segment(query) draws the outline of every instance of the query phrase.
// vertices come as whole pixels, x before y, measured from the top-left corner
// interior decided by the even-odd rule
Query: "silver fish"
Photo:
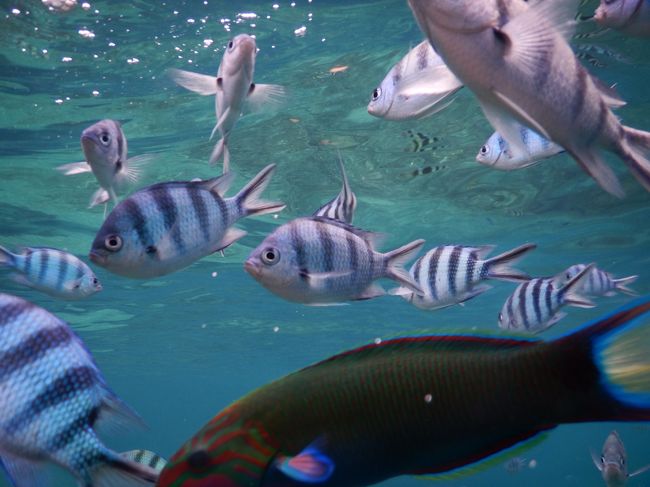
[[[625,34],[632,36],[645,37],[650,37],[650,0],[601,0],[600,6],[596,9],[594,17],[597,23],[604,27],[612,28],[620,31]]]
[[[370,101],[367,108],[370,115],[388,120],[407,120],[423,118],[431,115],[447,107],[453,100],[448,98],[464,86],[447,67],[426,39],[409,51],[407,55],[391,68],[379,86],[372,92]]]
[[[4,467],[15,486],[26,487],[51,485],[43,468],[45,462],[57,463],[74,475],[80,487],[111,485],[130,486],[153,485],[158,475],[154,470],[125,459],[105,446],[95,433],[94,426],[130,422],[141,423],[140,418],[111,391],[89,352],[80,339],[65,322],[45,310],[17,297],[0,293],[0,395],[0,455]]]
[[[233,198],[223,198],[234,176],[230,173],[205,181],[160,183],[140,190],[121,202],[109,215],[95,237],[89,256],[91,261],[116,274],[133,278],[150,278],[164,275],[177,271],[210,254],[224,249],[246,235],[245,231],[230,227],[243,217],[280,211],[286,206],[282,203],[261,201],[261,194],[270,181],[275,165],[269,165],[261,171]]]
[[[591,453],[592,459],[596,467],[601,473],[607,487],[625,487],[629,478],[640,474],[650,469],[650,464],[631,473],[628,473],[627,456],[624,446],[617,431],[613,430],[609,435],[604,444],[599,458],[593,451]]]
[[[521,140],[521,144],[526,148],[526,152],[518,152],[516,148],[510,146],[506,140],[497,132],[493,133],[486,142],[480,149],[476,157],[477,162],[496,169],[508,171],[528,167],[559,153],[564,152],[564,149],[556,144],[542,137],[531,129],[520,125],[519,128],[519,135]]]
[[[434,310],[465,302],[481,294],[492,287],[481,282],[488,279],[498,279],[517,282],[530,280],[529,275],[511,267],[513,263],[535,248],[535,244],[526,244],[490,259],[484,257],[493,250],[493,246],[474,247],[451,245],[435,247],[414,262],[410,270],[410,275],[423,291],[423,295],[416,293],[409,289],[402,287],[390,291],[391,294],[399,295],[421,309]]]
[[[318,209],[313,216],[322,216],[342,221],[350,224],[352,223],[357,202],[356,196],[351,190],[342,160],[339,156],[339,163],[343,184],[340,193],[333,199]]]
[[[563,306],[568,305],[586,308],[590,308],[596,305],[582,293],[582,286],[593,266],[592,263],[571,279],[565,282],[563,273],[551,278],[535,278],[519,285],[503,306],[498,318],[498,324],[501,329],[537,333],[544,331],[551,327],[564,317],[566,313],[559,311]]]
[[[72,254],[54,248],[23,248],[21,252],[16,254],[0,246],[0,265],[5,265],[15,269],[18,273],[13,276],[15,281],[55,297],[70,300],[82,299],[102,290],[101,284],[89,266]]]
[[[139,464],[147,466],[158,473],[160,473],[167,463],[167,460],[156,453],[148,450],[141,449],[133,450],[120,453],[121,457]]]
[[[588,277],[583,283],[582,288],[585,293],[592,296],[613,296],[619,291],[629,295],[636,296],[637,294],[635,291],[627,286],[637,280],[638,276],[635,275],[616,279],[609,273],[593,267]],[[588,266],[585,264],[577,264],[568,268],[565,272],[565,279],[569,280]]]
[[[258,84],[253,82],[255,60],[257,49],[255,39],[247,34],[239,34],[229,41],[215,77],[177,69],[169,69],[169,74],[174,82],[187,89],[202,95],[215,95],[215,107],[217,122],[210,137],[211,139],[218,130],[222,137],[214,148],[209,160],[210,164],[216,164],[223,155],[224,161],[223,173],[228,172],[230,167],[230,155],[228,144],[230,134],[245,108],[255,110],[266,104],[278,103],[285,93],[284,88],[278,85]]]
[[[520,0],[409,0],[409,4],[420,26],[450,69],[477,97],[486,116],[492,125],[510,144],[521,152],[526,152],[518,136],[518,125],[523,124],[561,146],[607,191],[621,198],[624,192],[615,174],[606,164],[601,156],[603,149],[617,154],[641,184],[650,191],[650,161],[646,158],[650,148],[650,133],[623,126],[609,107],[624,104],[611,89],[591,76],[575,56],[566,40],[569,22],[574,17],[576,2],[569,0],[544,0],[530,5]]]
[[[297,218],[278,228],[253,251],[245,262],[245,270],[261,284],[272,292],[285,299],[310,305],[328,305],[342,303],[346,301],[370,299],[386,293],[374,280],[384,277],[392,279],[418,293],[423,292],[401,265],[413,258],[425,241],[417,240],[387,253],[380,253],[375,250],[375,235],[358,229],[340,221],[322,217]]]
[[[92,172],[101,186],[93,195],[90,202],[90,207],[105,203],[112,200],[116,205],[118,201],[117,192],[128,182],[135,183],[139,179],[144,165],[152,160],[153,156],[148,154],[127,158],[127,141],[119,122],[109,119],[104,119],[83,130],[81,137],[81,144],[86,161],[62,165],[56,168],[66,175],[73,175],[83,173]]]

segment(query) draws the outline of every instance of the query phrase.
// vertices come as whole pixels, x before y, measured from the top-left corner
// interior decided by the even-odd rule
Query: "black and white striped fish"
[[[554,277],[544,278],[535,278],[519,285],[512,295],[507,299],[499,314],[498,321],[499,327],[505,330],[512,330],[538,333],[546,330],[555,324],[567,314],[558,310],[566,305],[588,308],[596,306],[583,293],[582,287],[594,265],[591,264],[565,283],[564,272]]]
[[[230,173],[205,181],[171,182],[157,184],[138,191],[120,203],[109,215],[95,237],[90,253],[90,260],[116,274],[134,278],[147,278],[161,276],[177,271],[210,254],[224,249],[243,237],[247,232],[230,227],[243,217],[280,211],[286,206],[282,203],[261,201],[260,197],[271,178],[276,165],[269,165],[261,171],[233,198],[223,198],[234,176]]]
[[[120,453],[121,456],[136,463],[150,467],[158,473],[160,473],[167,463],[167,460],[156,453],[148,450],[140,449],[132,450]]]
[[[43,309],[15,296],[0,293],[0,455],[3,465],[13,484],[19,487],[30,487],[51,485],[43,468],[45,462],[57,463],[74,475],[79,486],[132,486],[153,485],[157,479],[157,472],[150,468],[125,459],[104,445],[94,431],[94,426],[128,421],[140,423],[140,418],[111,391],[89,352],[80,339],[65,322]]]
[[[399,295],[421,309],[434,310],[462,303],[477,296],[492,287],[481,282],[488,279],[500,279],[510,281],[525,281],[530,279],[529,275],[511,267],[513,263],[535,248],[535,244],[525,244],[512,250],[489,259],[484,260],[485,256],[493,250],[493,246],[474,247],[451,245],[434,247],[421,257],[411,266],[410,274],[422,290],[424,294],[418,294],[408,289],[401,287],[390,291],[391,294]]]
[[[309,217],[296,219],[278,228],[251,253],[245,264],[246,271],[266,288],[285,299],[310,305],[328,305],[341,303],[345,301],[369,299],[386,293],[374,280],[384,277],[392,279],[418,293],[422,292],[418,285],[401,265],[413,258],[424,242],[421,238],[388,253],[380,253],[375,250],[376,235],[356,228],[340,221],[323,217]]]
[[[632,296],[638,295],[635,291],[627,286],[637,280],[638,276],[635,275],[617,279],[611,274],[601,270],[596,267],[593,267],[588,277],[584,282],[582,288],[585,293],[592,296],[613,296],[619,291]],[[565,272],[565,277],[568,281],[588,266],[585,264],[577,264],[568,268]]]
[[[0,246],[0,265],[8,266],[19,272],[13,275],[13,279],[17,282],[48,294],[55,297],[69,300],[82,299],[102,290],[101,284],[89,266],[72,254],[54,248],[23,248],[19,254],[15,254]]]
[[[339,162],[343,183],[340,193],[333,199],[318,209],[313,216],[319,216],[326,217],[342,221],[349,224],[352,223],[357,202],[356,196],[351,190],[342,160],[339,156]]]

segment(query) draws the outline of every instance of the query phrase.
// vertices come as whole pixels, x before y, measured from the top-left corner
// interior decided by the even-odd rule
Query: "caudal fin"
[[[110,451],[108,451],[102,460],[93,467],[88,473],[90,480],[86,480],[87,484],[96,487],[135,487],[152,486],[158,481],[159,473],[155,469],[146,465],[132,461]]]
[[[209,165],[215,165],[223,155],[223,174],[230,172],[230,152],[227,144],[228,140],[226,135],[219,140],[215,146],[211,154],[209,161]]]
[[[285,204],[278,202],[269,202],[261,199],[262,193],[269,183],[273,172],[276,166],[275,164],[270,164],[257,174],[234,198],[236,199],[238,208],[241,208],[242,216],[258,215],[280,211],[285,208]]]
[[[13,266],[15,261],[15,255],[5,248],[1,246],[0,247],[0,265],[4,265]]]
[[[527,243],[516,248],[487,260],[486,263],[489,278],[498,279],[517,282],[530,280],[531,277],[526,273],[512,267],[512,265],[530,251],[536,248],[536,244]]]
[[[628,127],[624,127],[624,141],[620,144],[619,151],[619,155],[635,177],[644,187],[648,191],[650,191],[650,161],[648,157],[650,154],[650,132],[646,132]]]
[[[600,153],[596,150],[583,151],[579,152],[568,150],[571,155],[588,174],[606,191],[619,198],[623,198],[625,193],[616,175],[603,159]]]
[[[634,282],[639,278],[636,274],[632,276],[624,277],[625,278],[614,279],[615,286],[617,290],[626,294],[633,296],[638,296],[638,293],[634,290],[628,287],[628,285]]]
[[[423,290],[419,286],[404,267],[404,264],[413,259],[424,243],[424,239],[419,239],[383,255],[387,260],[387,265],[385,277],[387,277],[394,280],[418,294],[423,294]]]

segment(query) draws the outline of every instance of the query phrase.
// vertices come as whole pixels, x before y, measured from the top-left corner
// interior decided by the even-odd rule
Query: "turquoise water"
[[[277,220],[270,216],[247,219],[236,225],[249,233],[222,256],[211,256],[178,273],[148,281],[128,280],[94,267],[105,289],[85,301],[65,303],[16,285],[2,272],[0,289],[37,303],[70,322],[90,348],[112,388],[145,419],[149,429],[106,434],[106,444],[118,451],[146,447],[168,457],[220,409],[253,389],[308,364],[377,338],[419,330],[496,330],[497,313],[515,285],[496,281],[492,290],[462,306],[427,313],[391,296],[345,306],[312,308],[280,300],[256,283],[241,267],[245,257],[276,225],[312,212],[340,190],[336,149],[344,159],[352,187],[359,199],[355,224],[388,235],[383,248],[389,250],[416,238],[425,238],[427,247],[443,244],[495,244],[499,252],[529,241],[540,246],[519,266],[533,275],[551,275],[574,263],[594,261],[617,276],[641,275],[634,288],[642,294],[650,294],[650,198],[616,158],[608,156],[628,195],[620,201],[603,192],[568,156],[562,155],[513,174],[493,171],[474,162],[475,153],[492,132],[468,89],[450,108],[431,118],[412,122],[387,122],[370,117],[365,110],[371,92],[391,66],[422,38],[404,0],[356,2],[324,0],[286,2],[224,1],[157,2],[97,1],[64,14],[48,12],[39,2],[0,2],[0,244],[12,248],[23,245],[61,247],[85,259],[103,216],[102,208],[86,209],[97,182],[89,174],[65,178],[54,167],[83,158],[79,144],[81,130],[102,118],[121,120],[131,155],[153,153],[157,157],[136,187],[162,181],[219,175],[221,168],[207,165],[213,142],[207,141],[215,120],[213,99],[192,94],[174,85],[163,72],[172,67],[214,75],[229,37],[242,32],[257,35],[256,82],[286,85],[289,96],[281,108],[241,118],[231,138],[232,167],[239,174],[233,188],[239,188],[269,162],[279,164],[266,196],[288,204]],[[642,424],[563,425],[523,456],[537,461],[537,467],[509,475],[502,465],[442,485],[493,486],[599,485],[602,481],[590,458],[588,448],[597,450],[615,425],[627,446],[632,470],[648,462],[650,431]],[[647,40],[629,39],[610,32],[577,40],[575,44],[598,60],[586,65],[608,84],[615,84],[628,105],[617,112],[625,124],[650,131],[650,57]],[[546,335],[562,334],[629,301],[627,296],[600,298],[596,309],[575,309]],[[401,477],[381,484],[390,487],[421,485],[415,478]],[[419,132],[433,140],[416,153],[411,134]],[[57,486],[75,485],[68,475],[53,470]],[[595,30],[589,23],[579,26],[582,34]],[[343,65],[348,69],[333,75],[328,70]],[[256,12],[256,19],[242,19],[244,12]],[[83,29],[94,32],[93,39],[78,34]],[[293,33],[305,25],[304,37]],[[594,11],[592,1],[582,11]]]

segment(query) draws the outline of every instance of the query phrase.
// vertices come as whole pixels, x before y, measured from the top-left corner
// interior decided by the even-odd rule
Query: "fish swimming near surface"
[[[409,0],[409,4],[420,26],[452,72],[476,95],[486,116],[494,128],[519,152],[527,151],[520,140],[518,126],[523,124],[562,147],[607,191],[621,198],[624,192],[619,180],[603,159],[602,150],[615,153],[644,187],[650,191],[650,133],[623,126],[610,109],[625,104],[612,89],[589,74],[573,53],[566,39],[571,33],[570,24],[575,12],[576,2],[569,0],[545,0],[531,5],[521,0]]]
[[[357,203],[356,195],[351,190],[342,160],[339,156],[339,164],[343,182],[341,192],[333,199],[319,208],[313,215],[318,216],[326,217],[352,224],[354,213]]]
[[[638,295],[634,290],[627,286],[636,281],[638,277],[635,275],[622,278],[614,278],[613,275],[600,269],[593,267],[588,277],[584,282],[582,286],[583,292],[591,296],[613,296],[619,291],[632,296]],[[565,272],[565,279],[569,280],[588,266],[585,264],[577,264],[568,268]]]
[[[483,165],[496,169],[508,171],[528,167],[557,154],[564,152],[563,148],[536,133],[536,132],[520,124],[519,129],[519,133],[522,145],[526,148],[526,152],[518,152],[515,147],[511,147],[505,139],[497,132],[493,133],[480,149],[475,159]]]
[[[140,449],[136,450],[132,450],[120,453],[121,456],[126,459],[142,465],[145,465],[152,469],[158,473],[162,470],[168,461],[156,453],[148,450]]]
[[[597,23],[604,27],[612,28],[620,31],[625,34],[632,36],[645,37],[650,37],[650,1],[646,0],[601,0],[600,6],[596,9],[594,17]]]
[[[535,278],[521,284],[516,289],[506,300],[498,317],[498,324],[501,329],[508,330],[538,333],[546,330],[565,317],[566,313],[559,311],[565,305],[587,308],[595,307],[594,303],[587,298],[583,286],[594,266],[591,264],[567,281],[564,277],[564,273],[548,278]]]
[[[120,203],[109,215],[95,237],[89,256],[92,262],[116,274],[133,278],[148,278],[162,276],[179,270],[208,255],[226,248],[244,236],[246,232],[231,226],[243,217],[281,211],[286,206],[282,203],[262,201],[260,197],[270,181],[275,165],[264,167],[236,196],[229,198],[223,197],[235,176],[229,172],[219,177],[202,181],[174,182],[159,183],[136,192]]]
[[[119,122],[109,119],[104,119],[87,128],[82,132],[81,143],[86,161],[66,164],[56,168],[66,175],[71,175],[92,172],[101,186],[93,195],[89,206],[92,207],[112,200],[115,205],[118,201],[117,192],[128,182],[135,183],[140,176],[144,165],[152,160],[153,156],[149,154],[127,158],[127,141]]]
[[[41,247],[25,247],[16,255],[0,245],[0,265],[7,266],[17,271],[12,278],[17,282],[58,298],[70,300],[82,299],[102,290],[102,286],[98,279],[89,266],[72,254],[57,249]]]
[[[488,279],[498,279],[517,282],[530,280],[529,275],[510,266],[515,262],[537,246],[533,244],[526,244],[490,259],[484,258],[493,250],[493,246],[473,247],[456,245],[436,246],[414,262],[409,272],[413,279],[423,291],[422,295],[401,287],[390,291],[391,294],[399,295],[421,309],[433,310],[463,303],[487,291],[491,286],[481,283]]]
[[[391,69],[378,87],[373,90],[367,110],[370,115],[388,120],[406,120],[417,119],[429,116],[447,107],[454,100],[449,98],[463,86],[461,81],[450,71],[426,39],[415,47]]]
[[[424,242],[421,238],[388,253],[380,253],[376,249],[377,234],[361,230],[338,220],[322,217],[297,218],[279,227],[260,244],[249,256],[245,263],[245,270],[255,279],[272,292],[285,299],[310,305],[332,305],[351,300],[365,300],[386,294],[385,290],[373,281],[381,278],[387,278],[395,280],[410,290],[421,293],[420,287],[401,265],[413,258]]]
[[[184,88],[202,95],[215,95],[215,106],[217,122],[213,130],[210,139],[217,131],[222,135],[210,157],[209,164],[216,164],[222,156],[224,161],[223,173],[228,172],[230,167],[230,153],[228,145],[230,135],[245,108],[255,110],[265,105],[278,103],[285,94],[284,87],[277,85],[254,83],[253,79],[257,49],[255,39],[247,34],[241,34],[236,36],[229,41],[215,77],[172,68],[168,72],[173,81]]]
[[[482,460],[504,461],[497,455],[561,424],[597,421],[650,421],[650,298],[646,298],[552,341],[504,337],[484,337],[471,334],[405,337],[379,341],[334,356],[257,389],[221,411],[174,454],[160,476],[158,487],[258,486],[263,487],[295,487],[306,484],[327,487],[355,487],[371,485],[399,475],[443,474]]]
[[[56,463],[74,475],[80,487],[131,486],[153,485],[159,475],[153,469],[125,459],[105,446],[95,433],[94,427],[141,422],[140,418],[111,391],[89,352],[80,339],[66,323],[47,311],[15,296],[0,293],[0,390],[2,397],[0,404],[0,456],[4,469],[16,487],[28,487],[52,485],[44,468],[46,462]]]
[[[618,433],[614,430],[609,435],[604,444],[599,458],[592,450],[592,459],[596,467],[601,473],[607,487],[625,487],[629,478],[640,474],[650,469],[650,464],[631,473],[628,473],[627,458],[626,450]]]

